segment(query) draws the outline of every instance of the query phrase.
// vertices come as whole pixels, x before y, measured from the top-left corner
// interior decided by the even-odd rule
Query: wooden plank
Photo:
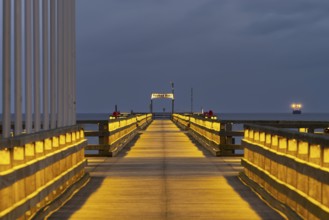
[[[188,136],[169,120],[155,120],[128,149],[124,150],[115,158],[88,158],[91,182],[57,212],[48,219],[176,219],[262,219],[284,219],[271,209],[263,202],[247,187],[240,182],[237,176],[242,169],[239,158],[231,157],[215,157],[190,141]]]

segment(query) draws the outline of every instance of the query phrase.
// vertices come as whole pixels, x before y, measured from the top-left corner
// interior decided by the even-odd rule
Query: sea
[[[299,115],[290,113],[216,113],[218,119],[221,120],[274,120],[297,121],[328,121],[329,123],[329,113],[303,113]],[[107,120],[111,114],[107,113],[78,113],[77,115],[77,119],[80,120],[87,120],[91,119],[98,120]]]
[[[290,113],[216,113],[217,118],[220,120],[275,120],[298,121],[328,121],[329,123],[329,113],[303,113],[299,115]],[[77,113],[77,120],[106,120],[110,117],[110,113]],[[2,114],[0,114],[0,123],[2,119]],[[12,115],[12,122],[14,119],[14,115]],[[24,113],[23,115],[23,120],[24,118]]]

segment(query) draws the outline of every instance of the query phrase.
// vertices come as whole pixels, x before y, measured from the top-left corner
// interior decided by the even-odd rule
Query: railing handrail
[[[28,143],[33,142],[44,139],[50,138],[54,136],[59,136],[57,135],[63,134],[74,131],[78,129],[82,129],[82,126],[78,125],[71,125],[73,126],[69,126],[48,130],[46,130],[40,131],[36,133],[24,134],[24,133],[17,136],[6,138],[4,139],[0,139],[0,149],[7,148],[12,148],[16,146],[22,146]]]
[[[251,124],[246,124],[244,125],[245,129],[249,129],[256,130],[256,131],[269,133],[273,135],[281,136],[290,139],[294,139],[311,143],[311,144],[328,145],[329,143],[329,137],[324,135],[318,135],[310,133],[303,133],[296,131],[288,130],[284,130],[279,128],[267,126]]]

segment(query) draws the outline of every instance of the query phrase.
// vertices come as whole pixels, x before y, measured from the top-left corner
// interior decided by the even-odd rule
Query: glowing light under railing
[[[52,145],[51,140],[52,139],[48,138],[46,139],[45,140],[45,149],[47,150],[51,150],[52,149]],[[73,133],[74,135],[74,132]]]
[[[277,135],[272,135],[271,145],[274,146],[278,146],[279,139]]]
[[[323,158],[323,162],[325,163],[329,163],[329,149],[327,146],[325,149],[324,147]]]
[[[115,121],[117,122],[109,122],[108,127],[109,125],[109,131],[113,131],[120,127],[120,125],[119,121]]]
[[[36,153],[43,153],[44,151],[43,146],[43,142],[41,141],[36,141]]]
[[[260,132],[260,140],[261,142],[265,142],[265,132]]]
[[[220,131],[220,123],[218,122],[213,122],[213,129],[216,131]]]
[[[308,149],[309,145],[308,142],[304,142],[300,141],[298,144],[298,153],[301,154],[308,154]]]
[[[53,141],[52,147],[59,147],[59,138],[55,136],[55,137],[52,138],[52,143]]]
[[[246,129],[244,131],[244,138],[249,138],[249,131],[250,130]]]
[[[71,133],[69,132],[67,133],[66,134],[66,143],[71,143],[72,141]]]
[[[254,139],[255,141],[259,141],[259,131],[255,131],[254,134]]]
[[[18,160],[24,160],[24,147],[16,146],[15,148],[14,146],[14,150],[13,157],[14,155],[13,159],[17,161]]]
[[[59,142],[61,146],[64,145],[65,145],[66,141],[65,143],[65,139],[66,135],[60,135],[60,139]]]
[[[271,134],[267,134],[265,135],[266,137],[265,143],[268,145],[272,144],[271,143],[271,139],[272,141],[271,136],[272,138]]]
[[[34,143],[29,143],[25,145],[25,155],[28,156],[34,156],[35,154],[35,150]]]
[[[308,128],[299,128],[299,132],[303,133],[307,133],[308,132]]]
[[[310,158],[314,159],[322,157],[321,156],[321,149],[320,145],[312,144],[310,146]]]
[[[288,151],[296,151],[297,149],[297,141],[294,139],[289,139],[288,142]]]
[[[287,147],[287,139],[285,138],[279,138],[279,148],[282,149],[286,149]]]
[[[7,148],[3,148],[5,149],[0,150],[0,156],[1,160],[0,161],[0,165],[9,165],[11,162],[10,156],[10,152]]]

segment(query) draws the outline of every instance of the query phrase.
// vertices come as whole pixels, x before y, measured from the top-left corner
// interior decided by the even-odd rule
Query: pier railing
[[[0,219],[29,219],[41,213],[45,213],[44,210],[50,211],[63,201],[55,202],[60,195],[62,201],[65,197],[69,195],[87,181],[88,177],[85,173],[84,168],[86,164],[86,160],[84,157],[84,148],[87,144],[83,131],[80,126],[75,125],[66,127],[29,134],[23,134],[15,137],[0,139]]]
[[[128,143],[132,140],[140,129],[144,129],[152,120],[152,114],[141,114],[135,115],[136,114],[122,117],[112,117],[108,120],[78,120],[77,123],[84,126],[86,128],[90,125],[97,125],[97,130],[90,130],[86,129],[85,132],[86,137],[95,137],[99,140],[97,144],[88,144],[85,150],[94,150],[99,151],[97,155],[102,156],[114,156]],[[95,154],[91,154],[90,156],[95,156]]]
[[[244,167],[244,172],[240,175],[242,180],[260,194],[277,209],[286,214],[290,219],[329,219],[329,137],[325,135],[321,135],[302,133],[285,129],[258,125],[245,124],[244,138],[242,144],[245,150],[244,157],[241,162]]]
[[[234,137],[239,137],[243,136],[243,131],[233,131],[232,129],[233,123],[229,121],[222,122],[218,120],[209,118],[202,117],[197,115],[187,114],[173,114],[172,119],[177,125],[184,129],[189,130],[191,134],[195,138],[205,147],[216,156],[225,155],[232,155],[241,154],[236,150],[242,150],[243,148],[240,144],[235,144]]]

